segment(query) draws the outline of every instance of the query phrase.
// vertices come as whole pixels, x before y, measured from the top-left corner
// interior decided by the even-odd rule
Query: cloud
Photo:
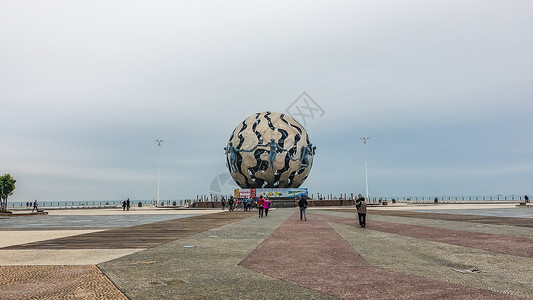
[[[120,198],[133,190],[139,199],[153,199],[157,169],[157,138],[166,139],[161,149],[162,196],[188,199],[207,192],[212,179],[226,170],[222,149],[234,128],[248,116],[260,111],[284,111],[305,90],[326,112],[306,125],[312,142],[318,147],[314,168],[306,183],[313,193],[337,193],[364,188],[362,136],[369,136],[368,157],[376,193],[472,193],[527,192],[532,144],[529,131],[533,126],[532,115],[533,41],[530,35],[533,6],[530,2],[465,1],[430,2],[413,0],[370,2],[332,1],[328,2],[234,1],[215,3],[192,1],[147,3],[143,1],[109,2],[79,3],[60,0],[52,4],[36,1],[4,2],[0,6],[0,37],[4,42],[0,52],[0,93],[3,129],[0,150],[0,171],[20,178],[13,199],[24,201],[32,195],[52,199]],[[505,171],[506,177],[494,174],[492,165]]]

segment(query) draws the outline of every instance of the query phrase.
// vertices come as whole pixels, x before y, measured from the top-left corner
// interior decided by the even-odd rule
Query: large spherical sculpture
[[[311,170],[316,147],[312,145],[305,129],[290,116],[275,112],[265,112],[252,115],[239,124],[234,130],[225,149],[227,166],[232,177],[241,188],[285,188],[298,187],[304,182]]]

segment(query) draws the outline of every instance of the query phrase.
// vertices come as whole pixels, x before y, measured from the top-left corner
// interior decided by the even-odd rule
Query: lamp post
[[[157,156],[158,162],[158,173],[157,190],[157,205],[159,205],[160,186],[160,147],[162,142],[164,142],[164,140],[162,139],[156,140],[158,139],[154,140],[157,142],[158,148]]]
[[[370,137],[362,137],[361,140],[363,141],[364,145],[364,153],[365,171],[365,177],[366,193],[366,197],[367,201],[369,201],[368,196],[368,180],[367,163],[367,146],[366,146],[368,138]]]

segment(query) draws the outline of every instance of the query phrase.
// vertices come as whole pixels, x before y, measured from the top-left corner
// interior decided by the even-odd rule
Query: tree
[[[15,186],[16,180],[8,173],[0,177],[0,211],[6,211],[7,209],[7,200],[8,196],[12,195],[14,190],[15,190]]]

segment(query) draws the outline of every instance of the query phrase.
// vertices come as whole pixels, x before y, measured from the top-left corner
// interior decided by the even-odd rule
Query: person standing
[[[366,227],[366,221],[367,205],[364,197],[360,194],[359,194],[358,198],[356,201],[356,207],[358,215],[358,219],[359,223],[362,228]]]
[[[305,219],[303,220],[307,221],[306,215],[306,211],[308,204],[307,200],[303,197],[301,197],[298,202],[298,205],[300,209],[300,220]]]
[[[129,212],[131,203],[130,201],[130,198],[127,198],[126,203],[126,208]]]
[[[247,205],[247,210],[250,211],[251,211],[251,206],[252,200],[250,196],[248,199],[247,197],[246,207]]]
[[[525,203],[528,203],[529,201],[529,199],[527,195],[524,196]]]
[[[222,210],[226,209],[225,208],[225,200],[224,196],[222,196],[221,201]]]
[[[356,203],[360,202],[362,200],[360,199],[364,199],[365,198],[361,195],[363,194],[358,194],[356,201]]]
[[[263,217],[264,209],[264,204],[265,200],[262,195],[258,200],[257,203],[257,207],[259,211],[259,217]]]
[[[268,216],[268,212],[271,205],[271,201],[267,200],[269,199],[267,197],[264,202],[264,206],[265,216],[266,217]]]
[[[38,213],[38,204],[36,199],[33,204],[33,207],[32,212],[35,210],[37,210]]]
[[[229,208],[228,206],[229,210],[229,211],[233,211],[234,200],[233,196],[231,196],[228,202]]]

